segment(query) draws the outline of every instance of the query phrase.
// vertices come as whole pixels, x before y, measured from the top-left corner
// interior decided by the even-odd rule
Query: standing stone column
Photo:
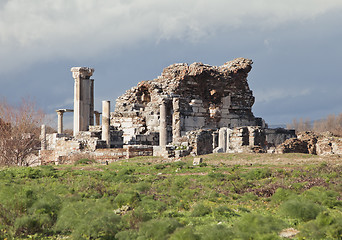
[[[94,68],[82,67],[72,67],[71,70],[73,77],[75,81],[74,90],[74,128],[73,132],[75,137],[79,131],[87,131],[91,122],[91,117],[93,113],[93,101],[94,97],[93,90],[93,80],[90,78],[94,72]]]
[[[102,140],[106,141],[108,147],[110,147],[110,101],[102,101]]]
[[[96,122],[95,120],[96,127],[97,126],[101,125],[100,124],[100,117],[101,113],[97,111],[94,111],[95,117]]]
[[[217,148],[218,146],[218,132],[213,132],[212,136],[213,138],[212,142],[213,140],[213,149]]]
[[[227,154],[228,153],[230,149],[230,138],[232,131],[230,128],[227,128],[227,134],[226,149]]]
[[[94,79],[90,79],[90,104],[89,108],[90,106],[89,115],[89,125],[92,126],[94,125]]]
[[[56,110],[58,117],[58,134],[62,134],[63,132],[63,117],[64,111],[62,110]]]
[[[181,136],[181,125],[180,108],[180,99],[179,97],[175,97],[174,99],[173,97],[173,107],[172,124],[173,142],[173,143],[177,143],[178,140]]]
[[[46,140],[46,125],[41,125],[41,150],[45,150],[47,149]]]
[[[160,107],[160,118],[159,135],[159,146],[163,148],[166,148],[167,140],[167,131],[166,114],[166,107],[165,100],[162,100]]]
[[[225,128],[220,128],[219,133],[219,148],[222,148],[222,151],[225,152],[226,152],[227,148],[226,149],[227,145],[227,128],[223,127]]]

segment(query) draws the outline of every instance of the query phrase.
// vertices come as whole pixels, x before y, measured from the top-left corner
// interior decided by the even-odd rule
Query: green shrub
[[[209,165],[207,163],[203,162],[202,161],[199,165],[199,167],[207,167]]]
[[[120,193],[115,197],[114,201],[119,208],[125,205],[133,206],[136,202],[140,201],[140,197],[138,193],[136,192],[130,192],[126,193]]]
[[[204,216],[210,213],[211,213],[211,211],[210,207],[207,206],[202,203],[197,203],[199,204],[194,205],[191,212],[191,216],[194,217],[199,217]]]
[[[55,223],[57,219],[58,212],[60,208],[61,204],[60,198],[55,195],[50,193],[46,193],[45,195],[37,199],[27,211],[27,214],[20,217],[16,218],[14,225],[14,230],[17,235],[25,234],[46,233],[50,231],[52,227]]]
[[[220,205],[222,206],[219,206],[213,209],[213,213],[215,218],[217,219],[221,219],[221,217],[230,218],[236,216],[240,216],[234,212],[236,211],[234,211],[226,206],[224,205]]]
[[[222,181],[220,180],[224,180],[225,176],[223,173],[217,172],[210,172],[208,175],[208,177],[212,179],[216,179]]]
[[[82,165],[91,164],[95,163],[95,160],[91,159],[84,158],[79,160],[78,160],[73,164],[78,165]]]
[[[108,170],[106,170],[102,173],[101,178],[102,179],[106,181],[115,181],[116,179],[117,173],[114,171]]]
[[[177,220],[173,219],[166,218],[164,219],[154,219],[147,222],[142,223],[140,228],[139,231],[139,238],[137,239],[146,239],[159,240],[168,239],[169,237],[177,228],[182,226]]]
[[[150,191],[151,185],[152,184],[145,182],[140,182],[135,185],[135,189],[140,192],[147,192],[149,189]]]
[[[160,213],[165,210],[167,206],[164,202],[160,201],[158,201],[151,199],[143,199],[139,204],[139,208],[143,208],[146,212],[153,213]]]
[[[218,224],[216,225],[208,225],[200,226],[198,230],[199,234],[201,239],[206,240],[225,240],[234,239],[234,237],[232,229],[229,228],[222,224]]]
[[[302,194],[304,198],[319,204],[326,206],[330,208],[333,208],[337,206],[342,206],[342,202],[337,198],[341,195],[337,192],[335,192],[331,190],[327,190],[322,187],[314,187],[306,191]]]
[[[317,216],[316,220],[310,221],[300,226],[299,230],[300,230],[299,236],[302,237],[306,239],[342,239],[342,213],[340,212],[334,212],[336,213],[328,212],[322,212]]]
[[[41,169],[40,169],[36,167],[24,167],[20,168],[13,168],[9,171],[12,171],[13,175],[17,178],[22,178],[37,179],[41,177],[42,177],[42,173]]]
[[[189,226],[185,227],[176,229],[174,233],[173,233],[169,239],[170,240],[199,240],[200,238],[199,236],[194,233],[194,231],[193,227]]]
[[[249,192],[244,194],[243,194],[240,199],[240,201],[244,202],[251,201],[255,201],[259,199],[258,196],[253,193]]]
[[[119,177],[125,175],[130,175],[134,173],[135,171],[135,169],[130,167],[126,167],[128,168],[124,168],[120,170],[119,170],[117,174]]]
[[[278,204],[282,202],[291,198],[293,198],[297,195],[291,190],[289,189],[278,188],[272,196],[271,199],[271,201]]]
[[[43,222],[45,220],[44,218],[40,219],[36,217],[38,216],[32,216],[24,215],[26,216],[19,217],[15,220],[14,227],[16,235],[27,234],[31,235],[42,231],[41,226]],[[50,219],[45,219],[48,220]]]
[[[120,217],[114,214],[112,206],[108,202],[104,201],[86,200],[82,202],[70,202],[64,203],[59,215],[56,225],[56,230],[61,232],[65,234],[71,233],[73,239],[90,239],[99,238],[106,239],[113,238],[118,231],[120,222]]]
[[[158,170],[160,170],[165,168],[167,167],[163,164],[157,164],[153,166],[155,167],[154,168]]]
[[[186,162],[178,161],[177,162],[173,162],[172,165],[172,167],[179,168],[183,168],[187,163]]]
[[[135,230],[127,230],[119,232],[115,235],[115,237],[116,239],[121,240],[128,240],[137,239],[138,237],[138,232]]]
[[[134,168],[127,167],[129,168],[124,168],[118,171],[116,178],[117,181],[130,183],[134,183],[136,181],[136,177],[132,174],[136,171],[135,170]]]
[[[171,189],[173,191],[178,193],[179,194],[182,189],[187,188],[185,187],[189,185],[189,180],[187,176],[180,176],[176,178],[175,178],[172,184]]]
[[[239,239],[281,239],[278,237],[278,233],[284,228],[285,224],[280,220],[271,216],[265,215],[255,214],[247,214],[242,217],[234,226],[234,231]]]
[[[256,168],[251,170],[246,173],[242,174],[242,177],[248,180],[258,180],[271,177],[272,175],[272,171],[268,168]]]
[[[298,219],[303,221],[307,221],[315,219],[319,213],[323,210],[320,206],[308,200],[306,200],[299,198],[293,198],[295,199],[290,199],[284,202],[280,205],[280,212],[284,215],[289,217],[292,218]]]

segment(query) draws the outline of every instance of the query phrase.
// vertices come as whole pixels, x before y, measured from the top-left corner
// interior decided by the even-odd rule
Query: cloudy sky
[[[293,118],[320,119],[329,114],[338,114],[342,112],[342,89],[340,68],[342,68],[342,0],[336,0],[158,0],[0,0],[0,97],[6,97],[9,102],[16,103],[22,97],[30,96],[34,98],[39,106],[52,116],[56,116],[54,110],[60,108],[73,108],[73,80],[69,69],[74,66],[86,66],[94,68],[96,108],[101,109],[101,100],[112,100],[113,112],[115,99],[140,81],[154,79],[170,64],[182,62],[201,62],[212,65],[220,65],[239,56],[253,59],[253,68],[248,78],[250,86],[256,98],[253,110],[254,114],[263,118],[270,124],[290,123]]]

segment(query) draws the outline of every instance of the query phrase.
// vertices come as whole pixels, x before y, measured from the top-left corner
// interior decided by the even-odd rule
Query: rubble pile
[[[342,154],[342,138],[337,137],[327,133],[323,134],[319,134],[312,132],[303,132],[298,134],[297,138],[292,138],[288,139],[277,147],[276,152],[279,153],[304,153],[321,155]]]

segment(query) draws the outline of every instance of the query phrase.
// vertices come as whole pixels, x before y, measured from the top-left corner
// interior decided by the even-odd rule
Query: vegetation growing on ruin
[[[211,154],[204,157],[203,163],[197,166],[192,166],[192,158],[188,157],[176,162],[165,162],[158,158],[137,158],[115,162],[107,166],[84,160],[75,165],[61,166],[21,167],[3,168],[0,172],[0,239],[55,239],[65,237],[73,239],[252,239],[281,239],[279,233],[291,228],[300,231],[296,236],[297,239],[342,239],[342,233],[342,165],[339,157],[321,157],[297,154],[273,155],[243,154]]]

